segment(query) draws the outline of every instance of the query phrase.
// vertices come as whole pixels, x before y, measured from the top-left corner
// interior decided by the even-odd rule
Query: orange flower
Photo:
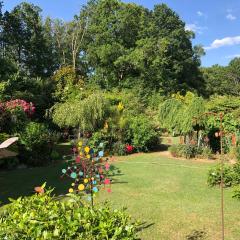
[[[43,194],[44,192],[44,188],[43,188],[39,186],[34,188],[35,192],[39,194]]]

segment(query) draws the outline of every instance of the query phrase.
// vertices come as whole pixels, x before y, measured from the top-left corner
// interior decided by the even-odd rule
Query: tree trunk
[[[78,130],[78,140],[80,140],[81,136],[81,130],[79,125]]]
[[[202,135],[200,130],[200,134],[198,131],[198,135],[199,135],[197,139],[198,139],[198,143],[197,146],[198,144],[198,149],[199,149],[201,141]]]

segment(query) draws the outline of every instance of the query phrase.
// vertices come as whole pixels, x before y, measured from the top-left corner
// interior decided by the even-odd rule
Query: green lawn
[[[216,240],[220,239],[220,192],[218,188],[209,188],[206,184],[206,174],[212,163],[202,163],[186,160],[187,161],[168,159],[161,156],[157,153],[150,153],[119,158],[114,164],[121,169],[123,174],[116,177],[119,183],[113,184],[111,193],[102,192],[99,200],[109,199],[115,207],[126,206],[133,217],[144,222],[145,228],[138,234],[142,239],[151,240],[151,239],[162,240],[181,240],[193,230],[204,230],[207,234],[207,239]],[[30,194],[35,186],[47,181],[49,185],[56,187],[57,193],[64,193],[69,185],[64,181],[59,178],[61,168],[60,164],[52,167],[18,170],[4,173],[0,173],[0,197],[1,201],[6,201],[8,195],[14,197],[24,194]],[[231,198],[231,191],[225,190],[226,218],[226,240],[235,240],[240,239],[240,202]]]
[[[166,145],[179,144],[180,142],[180,137],[176,136],[178,137],[174,137],[171,136],[167,137],[161,137],[160,140],[161,138],[161,143]]]

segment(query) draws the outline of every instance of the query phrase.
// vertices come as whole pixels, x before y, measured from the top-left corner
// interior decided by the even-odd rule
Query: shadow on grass
[[[1,204],[5,204],[9,202],[8,198],[12,198],[15,199],[21,196],[26,196],[31,195],[34,191],[34,187],[42,185],[45,181],[47,183],[47,187],[51,187],[54,188],[54,194],[56,195],[65,194],[69,186],[70,181],[67,179],[61,179],[61,171],[63,164],[59,163],[57,164],[45,167],[30,168],[13,170],[11,171],[0,172],[0,200]]]
[[[164,144],[159,144],[159,145],[153,148],[150,152],[157,152],[168,151],[168,148],[172,145]]]
[[[154,223],[150,223],[144,222],[140,224],[137,228],[137,230],[138,232],[151,227],[156,224]]]
[[[47,166],[41,167],[29,168],[21,169],[17,169],[9,171],[0,171],[0,205],[9,203],[8,198],[16,199],[21,196],[28,196],[33,194],[35,186],[41,186],[45,181],[48,187],[54,188],[53,194],[57,196],[66,194],[70,185],[73,181],[69,178],[61,178],[62,173],[61,170],[67,167],[68,163],[66,161],[68,158],[72,159],[71,150],[69,143],[63,143],[55,146],[55,150],[61,155],[59,156],[65,156],[64,161],[58,161],[53,164]],[[117,177],[123,175],[118,167],[111,165],[110,169],[110,173],[109,177],[114,180],[114,184],[122,184],[127,182],[118,181]]]
[[[34,194],[34,187],[39,186],[46,182],[48,187],[54,188],[53,194],[57,196],[61,195],[65,195],[68,191],[68,189],[72,181],[70,178],[61,178],[62,173],[61,169],[65,168],[67,164],[66,162],[58,162],[58,163],[51,165],[43,167],[30,168],[7,171],[0,172],[0,206],[9,203],[9,198],[16,199],[21,196],[28,196]],[[129,182],[120,181],[116,178],[123,175],[119,169],[115,167],[112,168],[113,172],[108,176],[113,180],[113,184],[126,184]]]
[[[193,230],[190,234],[186,236],[186,240],[202,240],[206,239],[207,235],[206,231],[202,230]]]
[[[114,181],[110,184],[115,184],[113,185],[118,184],[128,184],[128,182],[124,181]]]

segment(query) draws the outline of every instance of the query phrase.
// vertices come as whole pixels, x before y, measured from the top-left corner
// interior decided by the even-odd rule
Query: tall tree
[[[2,13],[3,5],[3,1],[0,1],[0,58],[3,59],[4,55],[4,48],[3,33],[3,11]]]
[[[228,66],[213,65],[212,67],[204,68],[201,69],[204,79],[206,86],[206,90],[207,96],[213,95],[214,94],[239,96],[240,94],[240,58],[236,58],[232,60],[231,60]]]
[[[97,1],[92,1],[88,8],[91,13],[89,19],[88,43],[86,51],[87,53],[87,58],[91,67],[91,72],[95,83],[97,83],[105,87],[111,88],[111,87],[124,85],[126,78],[131,77],[135,75],[135,70],[132,64],[124,57],[127,55],[133,50],[136,44],[136,41],[139,37],[140,30],[144,21],[145,10],[141,7],[134,4],[124,4],[118,0],[108,1],[103,1],[99,0]]]
[[[199,56],[192,46],[191,39],[194,35],[190,32],[185,30],[185,24],[181,20],[178,15],[164,4],[155,6],[154,10],[150,11],[142,7],[135,4],[126,4],[117,0],[109,1],[100,0],[91,2],[92,13],[89,22],[89,42],[87,46],[87,55],[89,63],[92,68],[92,78],[94,82],[98,83],[104,87],[130,87],[138,85],[142,85],[151,89],[161,89],[164,93],[174,92],[178,90],[196,88],[203,84],[197,67],[200,65]]]
[[[88,24],[88,13],[86,10],[82,9],[79,16],[75,15],[73,20],[69,22],[64,22],[58,19],[54,20],[52,26],[52,30],[56,47],[57,49],[60,62],[59,61],[60,66],[72,65],[74,70],[78,70],[76,69],[81,67],[81,54],[84,48],[83,44],[87,30]]]
[[[5,12],[3,18],[2,22],[3,34],[3,41],[6,49],[4,57],[12,59],[18,64],[20,68],[33,76],[42,76],[51,75],[52,61],[52,57],[48,49],[46,41],[44,37],[44,30],[41,19],[40,15],[41,9],[35,5],[26,3],[22,3],[17,6],[10,12]]]
[[[213,65],[212,67],[206,68],[202,68],[201,70],[203,74],[203,77],[205,81],[206,86],[205,91],[206,89],[206,95],[209,96],[215,94],[221,94],[219,95],[229,94],[229,91],[226,89],[229,89],[229,86],[227,86],[228,84],[227,71],[226,67],[225,67],[218,65]]]
[[[233,58],[235,59],[231,60],[227,68],[227,77],[229,78],[231,86],[232,86],[232,94],[236,96],[240,96],[240,59],[239,57],[237,58]]]
[[[66,41],[66,27],[64,21],[57,19],[52,21],[52,32],[57,52],[59,64],[61,67],[70,63],[67,63],[69,49],[67,48]]]

